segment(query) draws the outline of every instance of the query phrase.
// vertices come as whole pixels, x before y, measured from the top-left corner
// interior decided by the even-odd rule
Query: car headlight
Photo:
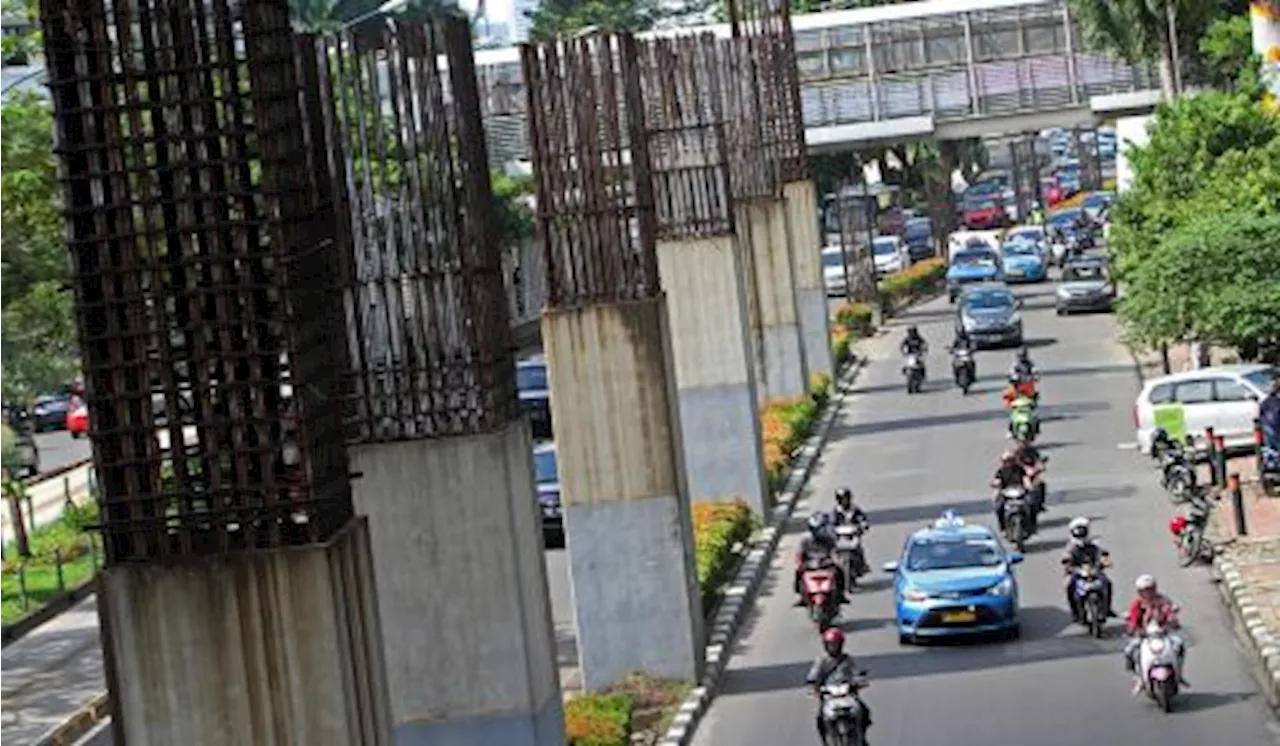
[[[962,317],[962,324],[963,328],[967,331],[971,331],[977,326],[977,322],[974,318],[965,316],[967,317]]]
[[[1068,298],[1071,294],[1066,287],[1059,287],[1056,291],[1056,295],[1060,298]]]
[[[921,602],[929,600],[929,595],[922,591],[915,589],[909,588],[903,591],[903,598],[908,601],[915,602]]]
[[[991,595],[998,596],[1007,596],[1013,591],[1013,583],[1012,578],[1006,577],[996,584],[990,587],[987,592]]]
[[[1011,326],[1019,325],[1023,322],[1021,316],[1019,312],[1015,312],[1011,314],[1008,320],[1008,324]]]

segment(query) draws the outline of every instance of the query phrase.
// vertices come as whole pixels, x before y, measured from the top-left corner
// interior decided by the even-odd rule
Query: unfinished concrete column
[[[101,512],[105,567],[100,577],[99,603],[114,742],[131,746],[338,746],[391,744],[390,719],[367,525],[354,514],[342,427],[339,373],[345,365],[333,205],[323,183],[323,140],[300,100],[316,101],[314,79],[300,77],[286,0],[259,0],[244,6],[235,27],[224,11],[197,4],[146,18],[121,16],[101,3],[46,3],[42,17],[59,132],[62,181]],[[154,53],[152,39],[164,39],[168,53]]]
[[[818,204],[815,184],[811,179],[785,182],[783,189],[787,212],[795,275],[796,299],[805,362],[809,376],[819,375],[832,376],[833,372],[830,336],[830,318],[826,289],[821,262],[821,252],[824,244],[818,221]]]
[[[701,607],[692,557],[692,532],[666,302],[660,283],[655,245],[654,199],[635,41],[630,34],[594,34],[589,37],[521,46],[523,75],[527,86],[531,149],[539,204],[538,236],[546,255],[548,305],[541,322],[551,384],[563,510],[584,687],[597,691],[633,671],[694,682],[702,669]]]
[[[355,104],[330,108],[337,174],[341,175],[353,243],[345,281],[352,368],[347,435],[354,469],[363,476],[355,485],[356,504],[370,519],[397,746],[561,746],[563,718],[528,421],[518,414],[509,309],[501,272],[501,240],[496,231],[468,23],[453,18],[428,25],[388,23],[379,34],[325,39],[321,57],[332,61],[330,86]],[[364,177],[386,166],[386,153],[401,153],[402,179]],[[378,108],[386,100],[392,114],[382,131],[359,119]],[[356,78],[385,66],[385,77],[377,86]],[[423,90],[431,94],[427,106],[415,100]],[[447,57],[447,73],[436,61]]]
[[[642,45],[642,89],[649,108],[646,124],[653,171],[658,237],[656,247],[660,276],[665,287],[689,492],[694,500],[744,499],[759,516],[768,508],[755,370],[749,323],[743,244],[737,232],[729,191],[728,163],[715,38],[708,34],[695,38],[661,39]]]

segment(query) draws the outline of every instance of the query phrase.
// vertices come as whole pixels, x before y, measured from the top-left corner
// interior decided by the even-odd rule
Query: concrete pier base
[[[114,742],[138,746],[311,746],[390,745],[391,728],[367,525],[357,518],[325,544],[203,559],[172,566],[118,564],[101,574],[100,601],[111,693],[116,706]]]
[[[658,242],[657,251],[661,278],[667,293],[667,304],[689,493],[695,501],[742,497],[759,516],[768,507],[759,414],[741,245],[734,235],[706,239]]]
[[[823,239],[818,223],[816,188],[811,180],[785,183],[784,198],[787,211],[795,276],[796,300],[801,338],[808,375],[822,374],[831,377],[833,372],[830,338],[828,303],[821,261]]]
[[[808,374],[801,339],[785,201],[778,199],[752,201],[741,206],[739,215],[749,223],[747,234],[750,239],[753,300],[756,307],[751,319],[760,350],[760,366],[763,370],[760,382],[767,398],[805,395],[808,390]]]
[[[354,482],[357,511],[367,514],[376,551],[374,556],[397,746],[563,746],[563,719],[540,524],[531,467],[532,445],[526,421],[521,420],[489,434],[363,445],[351,448],[352,467],[363,476]]]
[[[692,531],[665,299],[661,298],[545,311],[541,322],[552,390],[563,510],[584,688],[599,691],[635,670],[662,678],[696,682],[703,663],[700,598],[692,554]]]

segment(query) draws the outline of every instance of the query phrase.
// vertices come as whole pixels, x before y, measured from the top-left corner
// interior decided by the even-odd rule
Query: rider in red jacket
[[[1124,650],[1126,670],[1136,675],[1135,692],[1140,690],[1143,684],[1137,670],[1137,655],[1141,645],[1142,635],[1147,625],[1155,621],[1169,631],[1169,639],[1177,651],[1178,663],[1178,675],[1183,686],[1189,686],[1184,677],[1185,665],[1185,646],[1181,637],[1171,632],[1181,627],[1177,615],[1178,608],[1169,598],[1158,592],[1156,581],[1152,575],[1141,575],[1135,582],[1137,595],[1131,604],[1126,622],[1126,632],[1131,638]]]

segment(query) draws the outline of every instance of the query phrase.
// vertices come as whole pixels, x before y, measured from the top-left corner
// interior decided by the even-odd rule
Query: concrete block
[[[563,743],[561,699],[538,509],[531,465],[532,444],[527,423],[522,419],[494,432],[479,435],[355,446],[351,450],[352,467],[364,475],[354,483],[357,511],[367,514],[376,551],[375,561],[397,746],[472,744],[510,744],[522,746],[558,746]]]
[[[552,389],[561,393],[551,399],[557,439],[562,501],[584,685],[589,691],[607,687],[633,670],[672,680],[697,681],[702,661],[702,614],[693,558],[690,507],[664,298],[546,311],[541,322]]]
[[[169,566],[119,564],[103,570],[99,606],[109,653],[108,684],[117,705],[124,740],[131,746],[241,746],[309,746],[390,745],[392,732],[368,529],[363,519],[355,519],[325,544],[200,559]]]

